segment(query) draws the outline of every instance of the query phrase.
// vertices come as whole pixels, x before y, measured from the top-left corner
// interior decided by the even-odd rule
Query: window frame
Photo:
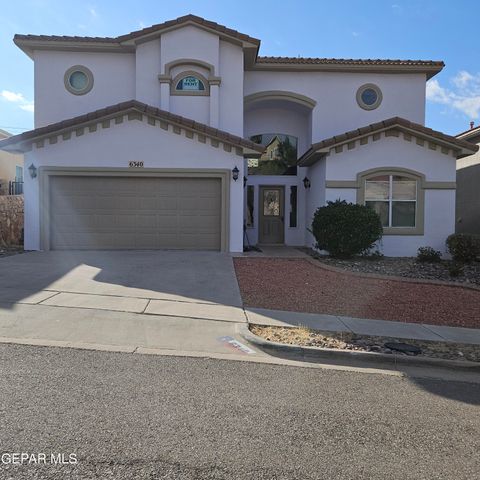
[[[359,87],[356,94],[356,100],[358,104],[362,109],[367,110],[373,110],[377,108],[381,105],[383,99],[383,95],[381,89],[375,84],[371,83],[367,83]],[[370,88],[375,91],[377,95],[377,100],[373,104],[369,105],[365,103],[362,98],[363,93]]]
[[[191,70],[187,70],[181,72],[174,77],[171,83],[170,88],[170,94],[174,96],[210,96],[210,84],[208,80],[200,73],[196,71]],[[179,81],[188,76],[192,76],[197,78],[198,80],[202,82],[204,86],[204,90],[177,90],[176,87]]]
[[[84,65],[74,65],[66,70],[64,77],[64,83],[66,90],[72,94],[77,95],[84,95],[90,92],[94,85],[94,79],[92,71]],[[70,78],[74,72],[80,72],[86,75],[87,79],[87,84],[84,88],[80,90],[73,88],[70,82]]]
[[[392,214],[392,206],[393,202],[410,202],[413,200],[395,200],[392,198],[393,192],[392,188],[393,176],[402,176],[416,181],[416,198],[415,223],[415,227],[392,227],[394,226],[383,227],[383,231],[384,235],[424,235],[424,229],[425,195],[425,187],[424,189],[425,177],[423,174],[406,169],[398,168],[383,168],[379,169],[374,169],[359,173],[357,177],[357,203],[364,205],[366,204],[365,192],[366,182],[370,178],[384,175],[389,177],[389,199],[387,200],[389,204],[389,224],[391,224]]]

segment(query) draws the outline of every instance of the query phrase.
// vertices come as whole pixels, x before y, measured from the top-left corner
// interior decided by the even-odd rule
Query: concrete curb
[[[254,334],[249,330],[248,325],[242,324],[237,324],[236,328],[239,335],[245,340],[254,345],[258,348],[271,354],[284,358],[292,357],[293,359],[307,361],[313,359],[320,359],[324,361],[332,361],[351,364],[356,362],[380,364],[395,368],[399,365],[403,365],[409,367],[433,367],[441,369],[450,369],[467,372],[480,372],[480,363],[468,361],[446,360],[441,359],[377,353],[371,352],[364,352],[344,350],[338,350],[315,347],[306,347],[295,345],[291,345],[275,342],[268,341]]]
[[[357,272],[333,266],[323,263],[322,260],[311,256],[308,256],[305,260],[316,267],[337,273],[357,277],[369,279],[383,280],[395,282],[401,282],[413,284],[430,285],[449,287],[456,288],[461,288],[480,292],[480,286],[458,282],[454,282],[439,280],[403,277],[396,275],[384,275],[372,273]]]

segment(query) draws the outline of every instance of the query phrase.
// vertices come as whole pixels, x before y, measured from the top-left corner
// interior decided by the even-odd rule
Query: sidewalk
[[[272,326],[303,326],[322,331],[343,332],[350,332],[358,334],[393,337],[409,339],[476,344],[480,345],[480,329],[475,329],[434,325],[378,320],[364,319],[331,315],[304,313],[246,307],[245,312],[249,323]]]

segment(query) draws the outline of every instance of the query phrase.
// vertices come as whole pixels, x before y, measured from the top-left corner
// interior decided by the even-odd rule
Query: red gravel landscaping
[[[315,265],[304,259],[266,258],[235,258],[234,263],[243,301],[246,306],[281,310],[339,315],[375,319],[475,328],[480,328],[480,290],[423,283],[412,283],[356,276],[351,274],[334,272]]]

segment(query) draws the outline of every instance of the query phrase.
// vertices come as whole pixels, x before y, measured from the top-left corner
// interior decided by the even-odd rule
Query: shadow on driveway
[[[155,251],[58,251],[54,252],[33,252],[0,258],[0,303],[3,308],[10,308],[18,302],[37,303],[40,291],[48,290],[86,294],[106,295],[213,303],[235,306],[242,306],[241,299],[231,257],[227,254],[214,252]]]

